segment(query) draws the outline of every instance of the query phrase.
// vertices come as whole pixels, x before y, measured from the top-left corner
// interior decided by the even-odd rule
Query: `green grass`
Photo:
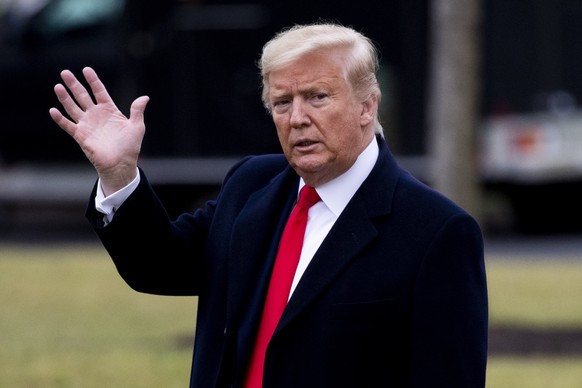
[[[36,246],[0,245],[0,387],[21,388],[114,387],[188,387],[195,318],[196,298],[166,297],[141,294],[130,289],[119,276],[104,250],[98,245]],[[582,328],[582,259],[551,261],[528,261],[526,257],[503,260],[498,257],[487,257],[491,325],[507,324],[531,327],[549,327]],[[514,357],[490,357],[488,369],[488,388],[582,388],[582,358]]]
[[[582,357],[572,358],[550,358],[546,357],[514,358],[502,357],[504,358],[490,358],[488,365],[487,380],[487,388],[578,388],[582,387]]]
[[[0,387],[188,387],[195,318],[196,298],[154,296],[137,293],[125,285],[102,248],[93,246],[77,246],[58,248],[41,248],[0,247],[0,304],[2,308],[0,319]]]
[[[487,265],[491,324],[501,324],[540,327],[582,328],[582,258],[575,260],[528,261],[523,258],[508,260],[488,260]]]
[[[488,257],[487,266],[491,325],[509,325],[533,328],[573,328],[582,329],[582,257],[564,257],[557,260],[530,260],[526,257]],[[539,356],[517,357],[490,357],[488,362],[487,381],[487,388],[582,388],[582,355],[575,357],[557,357]]]

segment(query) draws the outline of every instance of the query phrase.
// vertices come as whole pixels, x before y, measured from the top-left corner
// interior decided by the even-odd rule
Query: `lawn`
[[[137,293],[126,286],[100,246],[76,246],[40,248],[0,247],[0,303],[2,307],[0,318],[0,387],[40,387],[44,388],[61,387],[187,387],[188,383],[195,321],[196,298],[164,297]]]
[[[499,257],[489,258],[487,263],[490,306],[490,326],[501,326],[520,327],[545,330],[551,329],[582,330],[582,251],[579,257],[568,257],[555,260],[529,260],[524,257],[503,258]],[[556,355],[541,353],[522,356],[490,356],[488,364],[487,388],[582,388],[582,351],[575,355]]]
[[[0,319],[0,387],[22,388],[35,387],[49,388],[78,387],[184,387],[188,385],[195,317],[196,299],[187,297],[164,297],[141,294],[130,289],[121,279],[104,251],[98,244],[31,246],[0,245],[0,301],[2,308]],[[582,328],[582,260],[536,261],[490,257],[487,261],[491,316],[491,324],[546,328],[551,327]],[[582,387],[582,357],[562,357],[540,354],[526,356],[494,356],[489,359],[487,388],[575,388]]]

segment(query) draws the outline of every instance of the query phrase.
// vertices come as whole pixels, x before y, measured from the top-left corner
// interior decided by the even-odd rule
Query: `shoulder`
[[[289,167],[290,167],[284,155],[280,154],[267,154],[269,155],[252,156],[248,156],[242,159],[234,165],[228,172],[224,180],[224,184],[228,183],[244,181],[269,181]]]
[[[253,195],[259,192],[268,193],[273,193],[278,196],[281,192],[287,192],[290,190],[286,190],[292,182],[296,182],[297,176],[288,163],[284,155],[270,154],[269,155],[253,156],[246,157],[242,159],[231,168],[224,179],[218,195],[215,201],[217,209],[232,211],[237,211],[241,209]]]
[[[222,191],[226,190],[230,191],[234,189],[239,192],[247,190],[254,191],[268,185],[275,179],[284,173],[288,175],[293,171],[284,155],[280,154],[269,154],[257,156],[248,156],[242,159],[231,168],[226,175],[222,185]]]
[[[380,151],[376,165],[362,186],[362,197],[372,207],[380,210],[373,213],[378,214],[392,213],[403,216],[407,219],[423,223],[423,219],[427,217],[432,220],[442,220],[451,216],[465,213],[465,211],[450,199],[400,166],[384,141],[379,141]]]
[[[410,223],[410,225],[422,225],[423,230],[437,233],[445,231],[476,236],[481,235],[481,229],[479,224],[474,217],[458,204],[447,196],[413,177],[405,173],[401,175],[394,199],[394,211],[404,223]]]
[[[442,212],[443,215],[464,214],[467,212],[451,199],[424,182],[422,182],[408,173],[404,172],[400,174],[399,189],[399,193],[402,200],[406,199],[407,200],[426,211],[431,210],[436,213]]]

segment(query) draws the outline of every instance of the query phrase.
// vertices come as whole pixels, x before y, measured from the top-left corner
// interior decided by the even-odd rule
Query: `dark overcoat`
[[[374,168],[350,201],[313,258],[291,298],[267,350],[263,388],[405,388],[481,388],[485,386],[488,307],[482,233],[476,221],[465,211],[400,168],[382,138],[378,137],[380,152]],[[192,388],[240,387],[251,350],[280,234],[295,199],[299,178],[281,154],[245,158],[230,170],[216,199],[195,211],[170,220],[143,172],[139,187],[118,210],[112,222],[104,228],[101,214],[97,213],[91,201],[87,215],[124,280],[137,291],[165,295],[198,295],[197,318],[191,380]]]

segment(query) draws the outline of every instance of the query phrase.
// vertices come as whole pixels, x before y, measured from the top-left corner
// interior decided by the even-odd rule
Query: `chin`
[[[296,170],[303,171],[307,173],[316,173],[322,170],[325,164],[319,157],[307,156],[301,156],[303,157],[296,158],[291,161],[291,164]]]

